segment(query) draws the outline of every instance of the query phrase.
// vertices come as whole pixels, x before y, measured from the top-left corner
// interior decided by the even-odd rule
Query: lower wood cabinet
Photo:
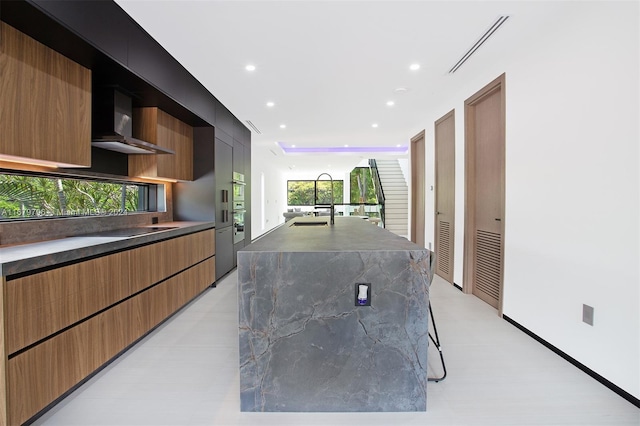
[[[17,425],[24,423],[155,327],[215,282],[215,230],[204,231],[14,279],[3,280],[5,334],[4,339],[4,374],[0,374],[0,382],[4,381],[4,400],[0,404],[0,424]]]

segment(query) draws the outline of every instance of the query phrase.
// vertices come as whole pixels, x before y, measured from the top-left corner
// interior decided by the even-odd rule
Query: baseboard
[[[502,315],[504,319],[555,353],[599,382],[637,407],[640,408],[640,400],[592,370],[545,340],[541,338],[506,315]]]

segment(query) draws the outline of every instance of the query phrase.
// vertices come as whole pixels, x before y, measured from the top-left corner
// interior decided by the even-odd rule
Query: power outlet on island
[[[371,283],[355,283],[355,306],[371,306],[371,300],[372,296],[371,291]]]

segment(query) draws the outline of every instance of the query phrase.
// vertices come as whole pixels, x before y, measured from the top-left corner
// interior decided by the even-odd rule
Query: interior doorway
[[[502,316],[502,306],[504,258],[504,222],[505,166],[505,74],[504,73],[465,101],[465,222],[463,291],[473,294],[497,309]]]
[[[411,241],[421,247],[425,247],[425,131],[423,130],[411,139],[411,220],[410,233]]]
[[[453,285],[454,248],[455,198],[455,110],[452,110],[436,121],[435,126],[435,219],[435,248],[436,258],[435,273]]]

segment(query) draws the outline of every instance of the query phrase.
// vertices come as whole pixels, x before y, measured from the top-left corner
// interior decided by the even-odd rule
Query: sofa
[[[295,217],[301,217],[305,215],[305,213],[301,211],[301,208],[288,208],[286,212],[283,213],[284,219],[285,217],[285,222],[290,220]]]

